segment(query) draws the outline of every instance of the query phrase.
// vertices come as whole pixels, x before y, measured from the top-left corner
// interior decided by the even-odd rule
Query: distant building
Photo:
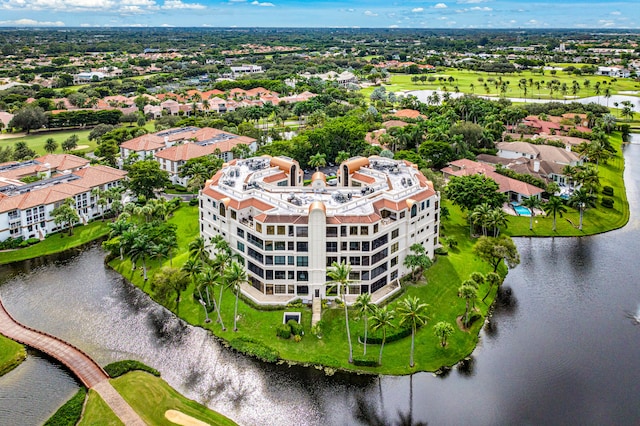
[[[234,78],[244,75],[262,73],[263,71],[262,67],[258,65],[245,64],[240,66],[231,66],[231,71]]]

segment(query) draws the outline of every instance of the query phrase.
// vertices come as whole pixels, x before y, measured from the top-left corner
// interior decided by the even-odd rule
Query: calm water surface
[[[625,147],[627,192],[632,206],[631,222],[621,230],[590,238],[517,239],[522,263],[506,277],[505,292],[470,361],[439,377],[425,372],[406,377],[325,376],[316,370],[262,364],[235,354],[216,343],[206,331],[185,324],[103,266],[103,253],[97,247],[66,259],[38,266],[34,264],[0,270],[5,279],[0,291],[7,309],[19,320],[59,336],[81,347],[103,365],[118,359],[138,359],[160,370],[164,378],[180,392],[225,414],[244,425],[281,425],[408,424],[420,421],[435,425],[640,424],[640,328],[628,316],[640,310],[640,279],[636,273],[640,259],[640,199],[640,144]],[[26,363],[0,379],[0,425],[39,424],[78,388],[72,377],[52,361],[32,355]]]

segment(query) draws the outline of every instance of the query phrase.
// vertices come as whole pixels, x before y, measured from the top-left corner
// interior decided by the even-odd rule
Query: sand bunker
[[[208,426],[210,425],[193,417],[176,410],[167,410],[165,413],[165,417],[171,422],[177,424],[181,426]]]
[[[74,147],[74,151],[76,150],[80,150],[84,149],[89,148],[89,145],[78,145],[75,149]]]

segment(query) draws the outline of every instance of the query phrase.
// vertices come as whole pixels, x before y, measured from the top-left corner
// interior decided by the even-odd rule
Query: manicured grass
[[[519,80],[524,78],[528,82],[531,77],[534,83],[531,87],[527,84],[527,98],[551,99],[550,92],[544,85],[554,79],[567,84],[569,90],[566,95],[568,100],[572,99],[571,87],[574,80],[580,84],[580,91],[575,95],[579,98],[596,96],[594,87],[597,82],[601,82],[601,91],[600,96],[604,96],[604,88],[609,86],[612,95],[622,91],[640,90],[640,83],[629,79],[615,79],[603,76],[577,76],[558,71],[556,75],[552,75],[547,71],[545,75],[535,74],[530,71],[503,75],[499,74],[453,69],[446,69],[445,71],[433,74],[424,74],[427,78],[431,76],[435,77],[454,78],[455,82],[441,81],[437,80],[431,83],[412,82],[410,74],[391,74],[390,84],[384,85],[388,91],[431,90],[443,90],[445,86],[449,92],[454,93],[456,85],[461,93],[473,93],[479,95],[489,95],[499,97],[501,92],[491,82],[487,82],[488,77],[497,80],[499,76],[504,81],[509,82],[506,97],[524,97],[524,93],[518,87]],[[367,98],[376,87],[368,87],[360,90]],[[553,99],[562,100],[562,93],[554,92]],[[584,80],[590,80],[590,88],[583,88]],[[540,92],[536,89],[535,82],[541,82]],[[484,89],[484,82],[488,83],[489,89],[488,94]],[[477,81],[481,77],[484,81]],[[470,84],[474,85],[473,91]]]
[[[18,343],[1,335],[0,336],[0,376],[4,375],[18,366],[26,357],[26,351],[25,347]]]
[[[63,426],[74,425],[79,421],[82,414],[83,406],[86,394],[86,390],[83,386],[74,396],[63,405],[45,422],[44,426]]]
[[[89,390],[84,412],[78,426],[104,425],[115,426],[124,425],[111,409],[104,401],[97,392],[93,390]]]
[[[63,153],[61,146],[66,139],[75,134],[79,137],[78,146],[89,146],[86,148],[82,148],[69,152],[73,154],[90,152],[94,151],[97,145],[96,141],[90,141],[88,138],[91,129],[81,130],[76,129],[74,130],[47,131],[36,132],[29,135],[13,138],[0,139],[0,147],[10,146],[14,146],[16,142],[25,141],[30,148],[35,150],[38,155],[44,155],[48,153],[43,149],[47,139],[52,138],[58,143],[58,148],[55,153]]]
[[[579,211],[567,206],[568,212],[561,217],[557,216],[557,232],[552,231],[553,220],[552,216],[547,217],[541,216],[534,217],[533,231],[529,231],[530,217],[520,217],[510,216],[508,228],[503,232],[512,236],[536,236],[540,237],[555,236],[580,236],[597,234],[617,229],[625,225],[629,219],[629,205],[627,199],[623,177],[624,165],[624,158],[620,147],[622,143],[620,133],[614,133],[610,138],[613,146],[617,148],[615,156],[609,159],[606,164],[600,164],[598,168],[601,186],[611,186],[614,190],[614,208],[606,208],[601,205],[602,196],[599,192],[596,208],[590,208],[584,212],[583,225],[583,230],[578,230],[579,218]]]
[[[228,426],[237,425],[232,420],[200,404],[181,395],[163,380],[147,373],[135,371],[110,381],[113,386],[142,418],[148,425],[163,425],[170,426],[175,425],[165,417],[166,410],[176,410],[211,425]],[[85,424],[104,424],[101,417],[89,418],[87,413]]]
[[[69,236],[67,231],[49,235],[42,241],[31,246],[25,248],[2,252],[0,254],[0,264],[5,264],[52,254],[57,253],[82,245],[109,234],[109,229],[107,223],[97,220],[86,225],[74,227],[72,236]]]
[[[407,374],[417,370],[434,371],[443,366],[453,365],[472,352],[476,345],[482,321],[476,322],[468,332],[460,330],[456,325],[456,318],[464,313],[465,305],[463,300],[457,297],[457,288],[475,271],[488,272],[490,267],[471,253],[473,242],[467,237],[468,231],[462,215],[454,215],[445,225],[446,235],[458,240],[458,248],[447,256],[438,258],[437,262],[427,272],[427,281],[416,285],[409,285],[406,290],[407,295],[420,297],[422,301],[429,304],[428,312],[429,322],[416,333],[416,365],[414,369],[409,368],[410,337],[385,345],[382,367],[356,367],[348,363],[348,349],[342,308],[334,307],[324,311],[322,339],[311,334],[311,313],[309,308],[289,308],[285,310],[301,312],[305,335],[301,342],[276,338],[276,326],[282,322],[283,309],[266,311],[257,310],[240,299],[238,311],[240,317],[237,332],[232,331],[233,321],[234,295],[228,291],[224,292],[221,313],[228,331],[222,331],[221,326],[215,322],[215,312],[210,314],[213,321],[208,324],[204,323],[205,316],[201,305],[194,300],[192,285],[182,295],[179,309],[171,308],[189,323],[209,329],[216,335],[234,344],[234,339],[249,338],[277,351],[281,358],[303,364],[319,364],[329,367],[385,374]],[[182,206],[170,221],[178,225],[179,247],[178,254],[173,261],[175,267],[181,266],[187,259],[187,244],[198,235],[197,208]],[[109,264],[125,277],[146,292],[151,293],[151,284],[143,282],[139,269],[132,272],[130,260],[115,259]],[[432,326],[439,321],[448,321],[456,328],[446,348],[440,348]],[[357,336],[363,333],[363,322],[355,313],[350,312],[350,323],[355,356],[362,355],[363,346],[357,342]],[[379,345],[369,345],[368,356],[376,359]],[[477,306],[483,316],[487,314],[488,306],[478,300]],[[161,265],[153,261],[149,263],[151,276]],[[487,293],[488,289],[484,285],[478,292],[480,299]],[[486,303],[490,304],[495,292],[494,288]],[[392,309],[396,307],[397,301],[390,303]],[[164,261],[163,266],[169,265],[169,261]]]

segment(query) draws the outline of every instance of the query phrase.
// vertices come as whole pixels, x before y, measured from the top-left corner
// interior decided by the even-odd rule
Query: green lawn
[[[26,357],[26,348],[20,344],[1,335],[0,336],[0,377],[18,366]]]
[[[629,209],[623,177],[624,165],[624,158],[620,148],[622,141],[619,133],[614,133],[610,138],[613,146],[617,148],[615,156],[609,159],[606,164],[600,164],[598,169],[601,185],[611,186],[614,190],[614,206],[610,209],[601,206],[602,195],[598,194],[597,207],[586,210],[584,214],[582,231],[577,228],[579,221],[579,214],[577,210],[567,207],[568,212],[561,217],[557,216],[557,232],[552,231],[553,220],[551,216],[547,217],[538,216],[534,218],[534,224],[533,231],[529,231],[530,217],[522,217],[509,216],[509,226],[504,233],[513,236],[535,236],[539,237],[554,236],[577,236],[592,235],[617,229],[625,225],[629,219]]]
[[[81,419],[77,426],[89,426],[94,425],[107,426],[119,426],[124,425],[111,409],[104,401],[97,392],[93,390],[89,390],[88,397],[85,404],[85,408]]]
[[[173,305],[169,307],[189,323],[207,328],[216,335],[234,344],[235,338],[251,338],[278,352],[281,358],[304,364],[309,363],[320,364],[333,368],[355,369],[384,374],[406,374],[416,371],[434,371],[443,366],[451,366],[472,352],[476,345],[482,321],[476,322],[469,332],[461,331],[456,325],[456,318],[464,313],[465,302],[457,297],[457,288],[474,271],[489,272],[489,266],[471,254],[472,241],[467,237],[468,229],[462,215],[453,215],[445,226],[446,234],[459,242],[458,248],[447,256],[441,257],[427,273],[427,281],[420,284],[407,286],[406,294],[420,297],[428,306],[429,323],[418,331],[416,339],[416,367],[409,369],[409,357],[410,337],[385,345],[382,367],[355,367],[347,362],[348,349],[342,308],[335,307],[324,311],[323,316],[324,327],[321,340],[311,333],[311,313],[309,308],[289,308],[285,310],[301,312],[305,335],[301,342],[276,338],[276,326],[281,323],[284,310],[258,311],[240,299],[239,306],[238,332],[232,332],[234,296],[225,290],[221,312],[228,331],[222,331],[221,326],[215,322],[204,324],[205,317],[201,305],[194,300],[192,286],[183,293],[178,311]],[[178,225],[179,253],[173,260],[174,267],[182,265],[187,260],[187,244],[198,235],[197,207],[185,207],[179,209],[170,221]],[[131,271],[131,261],[115,259],[110,264],[126,278],[150,294],[150,283],[144,284],[140,270]],[[448,347],[441,348],[433,331],[433,324],[439,321],[447,321],[453,324],[456,330],[450,338]],[[363,346],[357,342],[357,336],[363,332],[363,321],[352,311],[350,322],[356,357],[362,354]],[[377,357],[378,345],[369,345],[368,357]],[[161,266],[155,261],[150,261],[150,276]],[[483,316],[487,314],[488,306],[478,301],[478,307]],[[478,293],[481,299],[489,290],[483,286]],[[392,310],[396,305],[396,301],[391,303]],[[493,294],[487,300],[488,304],[492,300]],[[168,265],[170,261],[164,261],[162,265]],[[215,319],[215,312],[210,316]]]
[[[450,77],[456,79],[452,82],[437,80],[431,83],[412,82],[410,74],[391,74],[390,83],[385,86],[388,91],[429,90],[442,90],[446,87],[449,92],[454,93],[457,86],[460,93],[473,93],[479,95],[500,96],[499,90],[491,83],[486,80],[491,77],[496,80],[500,77],[508,83],[508,90],[505,97],[524,97],[524,92],[518,88],[519,79],[533,80],[534,84],[527,88],[527,98],[551,99],[550,92],[544,85],[554,79],[567,84],[569,90],[566,95],[568,100],[573,98],[571,88],[574,80],[580,84],[580,91],[575,95],[579,98],[596,96],[594,87],[597,82],[601,82],[601,92],[600,96],[604,96],[604,88],[609,87],[612,95],[622,91],[629,91],[640,90],[640,83],[629,79],[618,79],[602,76],[577,76],[558,71],[556,75],[552,75],[547,71],[545,75],[535,74],[530,71],[525,71],[519,74],[513,74],[499,75],[491,73],[452,69],[433,74],[426,74],[426,77],[444,77],[446,81]],[[368,87],[360,90],[367,98],[376,87]],[[562,100],[562,94],[556,91],[552,97],[557,100]],[[590,81],[589,88],[584,88],[584,80]],[[540,82],[541,86],[539,92],[536,88],[535,82]],[[484,89],[484,82],[488,83],[489,93]],[[485,81],[478,81],[479,77]]]
[[[145,372],[133,371],[110,381],[113,386],[142,418],[147,424],[157,426],[163,425],[170,426],[176,425],[165,417],[166,410],[176,410],[210,425],[228,426],[237,425],[232,420],[192,400],[186,398],[171,387],[162,379]],[[82,424],[94,424],[98,425],[118,423],[103,423],[103,418],[108,420],[110,416],[88,418],[89,412],[88,408]],[[105,410],[99,412],[104,415]]]
[[[79,137],[78,148],[70,153],[84,153],[94,151],[97,145],[96,141],[91,141],[87,138],[91,130],[61,130],[59,131],[41,131],[20,137],[0,139],[0,147],[10,146],[14,146],[16,142],[22,141],[26,142],[29,147],[35,150],[38,155],[44,155],[48,153],[43,149],[47,139],[52,137],[58,144],[58,150],[54,153],[63,153],[61,146],[66,139],[75,134]]]
[[[5,264],[52,254],[64,251],[90,242],[106,235],[110,232],[107,223],[97,220],[84,226],[75,226],[71,238],[66,231],[59,233],[49,235],[41,242],[25,248],[10,251],[0,252],[0,264]]]

